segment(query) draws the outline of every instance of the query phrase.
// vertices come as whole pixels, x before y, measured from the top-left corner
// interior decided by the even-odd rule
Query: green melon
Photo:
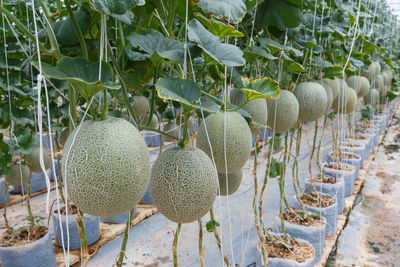
[[[372,81],[374,79],[375,75],[375,66],[371,64],[372,65],[370,65],[368,70],[364,69],[363,70],[361,74],[361,75],[365,77],[370,81]]]
[[[339,112],[339,110],[342,110],[342,106],[344,109],[345,104],[343,103],[347,103],[349,96],[349,88],[346,82],[343,81],[345,80],[339,79],[339,81],[341,85],[339,89],[339,93],[337,98],[333,101],[332,107],[335,112]]]
[[[217,112],[219,113],[209,115],[201,125],[198,131],[197,138],[197,147],[204,151],[209,157],[214,159],[218,173],[232,173],[237,171],[243,167],[247,161],[250,155],[252,146],[252,137],[250,129],[245,119],[238,112]],[[226,129],[224,130],[224,125],[226,125]],[[208,134],[209,140],[208,142],[207,134]],[[227,134],[224,136],[224,132]]]
[[[327,83],[321,82],[320,84],[322,85],[325,90],[325,92],[327,96],[327,103],[326,108],[324,114],[328,114],[332,107],[333,101],[333,96],[331,86]]]
[[[26,155],[26,162],[32,173],[33,172],[42,172],[42,170],[40,164],[40,148],[38,145],[30,154]],[[43,147],[42,154],[43,154],[44,164],[46,170],[49,169],[52,161],[50,155],[49,157],[50,151],[48,148]]]
[[[252,100],[243,107],[244,111],[245,110],[251,115],[254,122],[261,124],[266,125],[267,121],[267,105],[265,100],[260,98]],[[244,93],[239,89],[236,88],[230,91],[230,102],[236,106],[240,106],[246,102],[247,98],[246,94]],[[258,132],[259,129],[255,128],[251,128],[251,131],[253,134]]]
[[[368,95],[364,96],[364,100],[366,104],[369,104],[374,105],[378,104],[379,98],[380,95],[378,90],[374,89],[371,89]]]
[[[379,91],[380,93],[384,91],[385,90],[385,86],[384,79],[382,75],[377,75],[373,81],[371,86]]]
[[[137,116],[141,116],[144,115],[150,111],[150,109],[149,102],[147,98],[143,96],[134,96],[133,99],[134,105],[133,103],[133,108]]]
[[[23,184],[27,184],[31,176],[31,172],[28,166],[17,163],[11,167],[11,172],[10,174],[5,176],[6,182],[10,185],[12,185],[19,186]],[[22,179],[22,184],[21,182]]]
[[[381,66],[379,62],[380,61],[376,61],[371,64],[373,67],[374,73],[374,77],[375,77],[381,73]]]
[[[295,88],[293,92],[297,99],[299,104],[299,114],[298,118],[302,121],[315,121],[324,115],[327,108],[327,95],[323,86],[317,83],[311,82],[306,82],[298,84]]]
[[[80,209],[84,212],[96,216],[105,217],[112,216],[129,211],[141,200],[147,189],[150,179],[150,161],[147,147],[139,131],[127,120],[112,118],[104,121],[86,121],[71,133],[64,147],[62,161],[62,174],[66,182],[69,199]]]
[[[268,111],[268,126],[276,133],[283,133],[288,131],[295,126],[298,119],[299,111],[299,104],[295,96],[290,91],[286,90],[280,90],[280,98],[277,100],[266,99]],[[275,107],[277,112],[275,117]],[[275,124],[273,123],[275,119]]]
[[[224,196],[231,195],[235,193],[238,189],[240,186],[242,180],[243,174],[243,173],[242,169],[239,170],[233,173],[229,174],[222,173],[218,174],[219,182],[219,186],[220,194],[218,195]],[[228,180],[228,184],[227,186],[227,182]]]
[[[164,128],[164,132],[165,132],[179,138],[180,136],[180,127],[172,121],[169,121],[165,124]],[[166,136],[165,135],[166,140],[171,141],[175,141],[175,140],[170,138]]]
[[[153,128],[157,128],[158,126],[158,118],[156,114],[155,115],[154,113],[151,121],[149,125],[149,126]],[[146,114],[141,118],[140,123],[142,125],[146,125],[147,123],[147,121],[149,117],[149,113]]]
[[[322,83],[324,84],[328,84],[330,87],[332,91],[333,100],[336,99],[339,93],[339,87],[340,89],[339,80],[337,79],[322,79]]]
[[[359,76],[360,84],[361,82],[360,90],[357,94],[358,97],[363,97],[369,93],[370,89],[370,84],[369,80],[365,77]]]
[[[357,102],[357,94],[355,90],[349,87],[349,96],[346,103],[346,107],[344,111],[345,111],[346,114],[349,114],[355,111],[356,110]]]
[[[59,144],[62,146],[64,146],[67,139],[68,139],[69,133],[69,128],[64,128],[61,133],[60,136],[59,140]]]
[[[211,160],[202,150],[187,146],[183,149],[178,146],[176,146],[163,151],[152,167],[150,187],[153,200],[156,206],[161,213],[171,221],[179,223],[188,223],[196,221],[204,216],[211,208],[217,195],[218,187],[218,177],[214,166]]]
[[[390,77],[389,74],[386,69],[383,73],[382,71],[382,75],[385,85],[391,84],[390,83],[390,79],[389,81]]]
[[[347,81],[348,85],[355,90],[358,95],[361,90],[362,84],[362,78],[363,77],[354,75],[349,77],[348,76]]]

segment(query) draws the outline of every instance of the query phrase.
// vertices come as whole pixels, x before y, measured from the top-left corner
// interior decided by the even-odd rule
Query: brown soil
[[[332,184],[336,184],[338,180],[337,179],[337,178],[325,175],[324,175],[321,180],[321,176],[311,178],[310,181],[312,183],[319,183],[323,182],[321,183]]]
[[[345,143],[340,143],[340,146],[351,147],[361,147],[361,145],[354,143],[347,142]]]
[[[291,209],[287,209],[282,215],[283,219],[287,222],[294,224],[306,226],[319,226],[325,224],[325,221],[319,216],[311,212],[299,210],[296,210],[292,208]]]
[[[340,170],[344,170],[350,172],[354,170],[354,167],[349,165],[345,165],[341,164],[339,168],[336,163],[331,163],[326,165],[325,164],[325,168]]]
[[[68,211],[68,215],[74,215],[78,213],[78,211],[77,207],[76,207],[72,205],[70,205]],[[61,207],[60,210],[61,215],[66,215],[66,210],[65,206],[63,207]],[[54,213],[58,213],[57,209]]]
[[[327,195],[323,195],[315,192],[310,192],[310,193],[303,195],[300,198],[303,204],[307,205],[308,206],[320,207],[325,208],[332,205],[336,202],[336,199],[333,198]]]
[[[48,231],[47,227],[40,225],[34,225],[29,232],[29,228],[26,226],[22,227],[17,230],[13,231],[7,230],[0,238],[0,246],[7,247],[14,247],[23,245],[28,244],[40,239],[46,235]]]
[[[355,135],[354,138],[356,140],[367,140],[367,138],[363,136]]]
[[[267,252],[268,258],[280,258],[293,260],[302,263],[311,258],[315,256],[315,252],[314,248],[306,243],[301,243],[294,239],[290,237],[281,236],[278,238],[282,239],[291,246],[290,251],[286,246],[275,240],[271,240],[267,236],[265,241],[264,246]]]
[[[337,153],[338,152],[333,152],[332,155],[335,159],[339,153],[339,157],[343,158],[352,159],[359,159],[360,157],[360,156],[354,153],[343,152]]]

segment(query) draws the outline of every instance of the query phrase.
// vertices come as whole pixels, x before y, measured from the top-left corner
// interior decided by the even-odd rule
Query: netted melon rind
[[[105,121],[86,121],[71,133],[65,145],[62,160],[62,175],[66,181],[69,199],[84,212],[96,216],[105,217],[117,215],[131,210],[142,198],[149,184],[150,178],[150,159],[146,144],[138,130],[126,120],[113,118]],[[73,139],[74,143],[71,149]]]
[[[133,108],[137,116],[141,116],[144,115],[150,111],[150,107],[149,102],[147,98],[143,96],[134,96],[133,99]]]
[[[299,120],[304,121],[315,121],[324,115],[327,108],[327,100],[328,102],[327,96],[325,90],[322,85],[314,82],[305,82],[297,85],[293,92],[297,99],[299,103]]]
[[[218,174],[220,195],[223,196],[231,195],[235,193],[239,188],[242,180],[243,174],[243,170],[241,169],[233,173],[227,175],[229,176],[227,177],[226,178],[227,174],[223,173],[222,174],[220,173]],[[227,184],[227,179],[228,181],[228,187]]]
[[[11,172],[10,174],[5,176],[6,182],[10,185],[20,186],[22,183],[25,184],[29,181],[29,179],[31,176],[31,172],[28,166],[24,165],[16,164],[11,167]],[[21,180],[22,178],[22,182],[21,184]],[[21,174],[22,172],[22,176]]]
[[[379,99],[380,95],[379,91],[375,89],[371,89],[369,93],[369,94],[364,97],[364,102],[367,104],[375,105],[378,104]]]
[[[278,100],[266,99],[268,111],[268,126],[276,133],[283,133],[288,131],[295,126],[298,119],[299,111],[299,105],[297,100],[295,96],[289,91],[285,90],[280,90],[280,97]],[[275,107],[277,112],[275,117]]]
[[[153,128],[157,128],[158,126],[158,122],[159,122],[158,118],[156,114],[153,114],[152,120],[151,121],[149,125],[149,126]],[[146,125],[147,123],[147,121],[149,117],[149,113],[145,114],[141,119],[140,124],[142,125]]]
[[[150,187],[153,200],[156,206],[161,213],[171,221],[179,223],[189,223],[197,220],[203,217],[209,211],[213,204],[217,195],[218,185],[218,177],[214,166],[211,160],[202,150],[192,147],[187,146],[183,149],[177,146],[164,150],[152,166]]]
[[[324,114],[328,114],[332,107],[333,101],[333,96],[331,86],[327,83],[321,82],[320,84],[322,85],[325,90],[325,92],[327,96],[327,103],[326,108]]]
[[[38,145],[30,154],[26,155],[26,162],[32,173],[33,172],[41,172],[43,171],[40,165],[40,148]],[[52,160],[51,161],[50,151],[48,148],[44,147],[42,148],[42,152],[43,154],[44,166],[46,170],[50,168]]]
[[[197,138],[197,147],[204,151],[211,159],[213,154],[214,159],[218,173],[232,173],[242,168],[250,156],[252,145],[252,137],[250,129],[245,119],[238,112],[230,112],[224,113],[220,112],[218,113],[209,115],[201,125],[198,131]],[[224,141],[224,125],[226,125],[226,136]],[[208,132],[211,148],[207,136]],[[226,162],[225,159],[225,148],[226,146]],[[224,122],[225,116],[226,118],[226,122]],[[205,125],[207,127],[207,133],[206,130]]]
[[[350,88],[349,89],[349,96],[346,104],[345,113],[348,114],[349,114],[355,111],[356,110],[357,102],[357,94],[354,89]]]

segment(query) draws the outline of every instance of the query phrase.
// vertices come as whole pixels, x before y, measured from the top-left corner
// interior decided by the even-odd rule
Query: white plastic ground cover
[[[127,212],[113,216],[105,217],[99,217],[100,222],[116,224],[126,224],[127,221],[129,217],[130,213],[130,211]],[[137,212],[136,207],[134,209],[133,216],[135,216],[136,212]]]
[[[4,197],[5,184],[6,186],[5,178],[0,178],[0,205],[4,204],[4,198],[3,195]],[[9,195],[9,191],[7,191],[6,194],[6,202],[9,202],[10,200]]]
[[[340,165],[344,167],[342,168],[351,168],[351,171],[344,170],[340,170],[329,168],[324,163],[323,172],[323,173],[332,176],[332,177],[341,178],[344,180],[345,184],[345,197],[352,195],[354,190],[355,174],[355,167],[352,166],[347,164],[342,164]]]

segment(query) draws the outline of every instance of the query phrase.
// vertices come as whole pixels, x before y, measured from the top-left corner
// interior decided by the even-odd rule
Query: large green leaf
[[[27,154],[31,153],[36,146],[37,148],[38,142],[30,133],[26,132],[23,132],[18,134],[13,138],[9,139],[8,143],[13,150],[20,153]]]
[[[120,86],[115,85],[112,81],[113,76],[113,72],[109,64],[102,62],[101,65],[101,78],[99,81],[99,63],[94,63],[82,58],[73,58],[65,57],[60,60],[56,66],[51,65],[46,63],[42,63],[42,70],[45,75],[51,78],[62,80],[65,80],[72,84],[77,91],[87,100],[103,89],[119,89]],[[38,62],[32,62],[32,65],[39,69]]]
[[[242,78],[243,88],[239,88],[246,94],[248,102],[249,101],[259,98],[262,98],[277,99],[280,97],[279,84],[274,80],[268,77],[263,77],[257,78],[252,80],[244,76]]]
[[[143,54],[133,51],[129,51],[130,58],[133,59],[132,55],[135,55],[139,61],[145,58],[153,58],[154,55],[158,54],[160,57],[171,60],[178,63],[183,63],[184,55],[184,42],[179,41],[166,38],[159,32],[154,30],[146,30],[139,33],[134,33],[130,34],[127,38],[132,46],[133,47],[137,48],[141,51],[146,52]]]
[[[9,153],[9,148],[8,144],[3,141],[3,135],[4,134],[0,133],[0,176],[9,174],[11,172],[11,168],[9,168],[8,164],[10,163],[12,158],[10,154]]]
[[[198,4],[203,10],[205,12],[214,14],[216,17],[225,19],[232,23],[239,23],[244,16],[246,12],[246,6],[242,0],[201,0]]]
[[[241,66],[245,64],[245,61],[243,57],[243,52],[237,47],[233,45],[229,44],[221,43],[218,37],[209,32],[198,20],[194,19],[195,20],[190,21],[188,26],[189,38],[192,41],[196,42],[204,51],[206,53],[215,60],[221,64],[228,66]]]
[[[62,45],[74,45],[79,43],[78,35],[77,35],[71,19],[68,16],[65,20],[61,20],[57,21],[54,25],[54,32],[56,36],[58,43]],[[88,30],[90,25],[90,21],[91,17],[89,12],[85,8],[81,8],[74,12],[78,25],[84,35]]]
[[[282,57],[284,61],[284,69],[288,72],[301,72],[301,73],[305,72],[305,70],[303,66],[299,63],[290,58],[286,53],[283,53]]]
[[[243,51],[244,53],[244,58],[250,63],[254,62],[257,59],[261,57],[262,57],[269,60],[274,60],[278,58],[274,56],[265,49],[262,48],[257,46],[252,46],[254,47],[248,47]]]
[[[330,78],[339,77],[343,77],[343,67],[338,65],[332,65],[332,66],[324,68],[323,70],[324,72],[324,78]]]
[[[200,14],[196,14],[196,18],[213,34],[221,38],[232,37],[244,37],[243,33],[236,30],[233,26],[222,23],[222,22],[210,20],[206,18]]]
[[[141,4],[139,0],[116,0],[118,1],[112,0],[94,0],[94,5],[96,9],[103,13],[107,15],[116,14],[121,15],[125,14],[128,10],[136,6],[137,5]]]
[[[285,30],[287,28],[294,28],[298,26],[301,22],[303,13],[302,14],[302,10],[303,0],[266,0],[258,5],[257,9],[256,20],[256,25],[262,27],[271,25],[275,26],[281,30]]]

